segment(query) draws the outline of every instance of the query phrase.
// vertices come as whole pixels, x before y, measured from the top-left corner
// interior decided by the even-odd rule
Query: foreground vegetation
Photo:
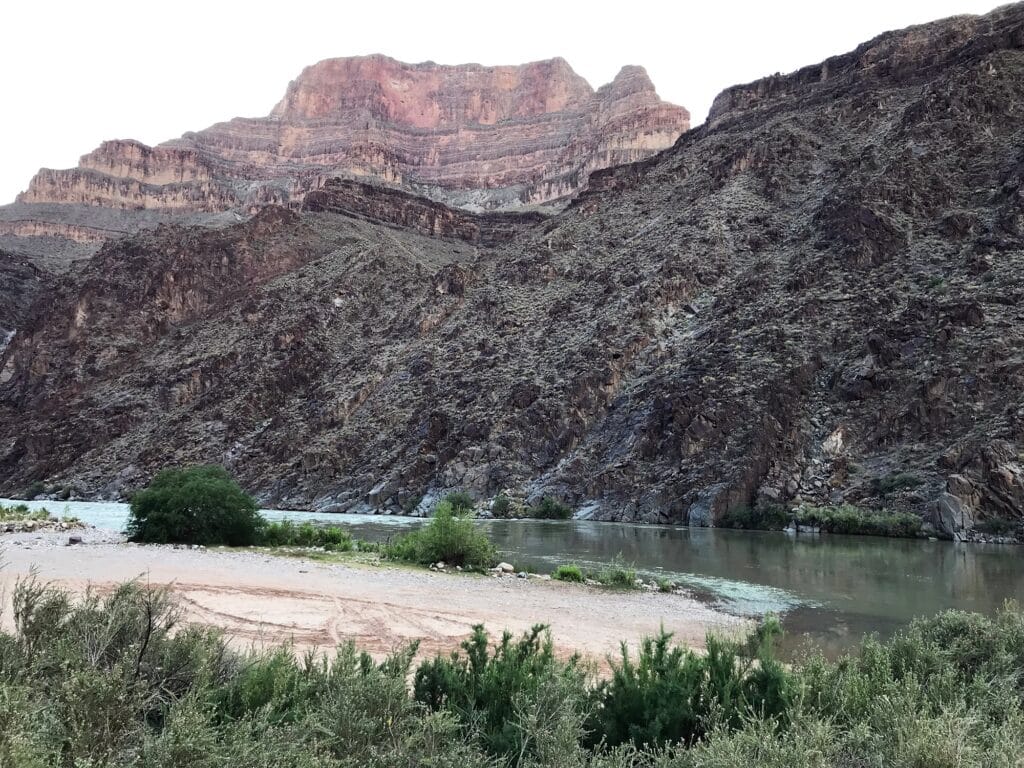
[[[636,653],[623,649],[606,679],[596,679],[581,658],[560,659],[543,626],[516,638],[506,633],[495,642],[478,626],[459,651],[415,664],[414,645],[378,662],[346,643],[331,658],[309,654],[300,658],[291,650],[237,653],[214,630],[184,626],[168,594],[129,583],[104,596],[93,593],[78,599],[28,579],[13,590],[13,633],[0,635],[0,765],[13,768],[127,766],[285,768],[549,766],[585,768],[866,767],[1020,766],[1024,747],[1024,613],[1009,607],[994,619],[955,611],[918,622],[887,643],[866,639],[855,653],[834,663],[813,656],[789,668],[776,661],[773,648],[781,628],[769,620],[743,643],[710,638],[706,655],[696,655],[674,645],[666,633],[644,640]]]

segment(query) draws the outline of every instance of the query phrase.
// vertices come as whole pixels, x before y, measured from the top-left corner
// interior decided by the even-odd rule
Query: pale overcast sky
[[[323,58],[378,53],[413,62],[509,64],[562,56],[596,88],[611,79],[623,64],[644,65],[662,97],[691,109],[694,125],[703,121],[715,95],[726,87],[777,72],[786,72],[848,50],[884,31],[961,13],[983,13],[998,5],[994,0],[862,0],[840,3],[818,0],[659,2],[644,0],[570,2],[525,0],[458,2],[359,2],[176,0],[161,2],[10,0],[4,4],[0,34],[0,103],[0,203],[11,202],[39,167],[69,168],[104,139],[135,138],[151,145],[232,117],[266,115],[302,68]]]

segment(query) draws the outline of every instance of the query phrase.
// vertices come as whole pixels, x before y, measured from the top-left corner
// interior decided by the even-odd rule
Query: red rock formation
[[[643,159],[671,145],[690,124],[687,110],[661,101],[642,67],[624,67],[613,82],[595,91],[562,58],[516,66],[406,64],[378,55],[326,60],[305,69],[266,118],[237,118],[153,148],[134,141],[109,141],[81,159],[78,169],[40,171],[14,205],[0,210],[0,234],[20,234],[37,230],[82,241],[111,228],[108,214],[99,227],[89,207],[119,211],[115,229],[128,231],[154,223],[157,214],[200,215],[229,211],[249,214],[267,204],[299,205],[307,192],[333,177],[374,178],[455,206],[477,210],[508,210],[560,202],[584,186],[592,170]]]

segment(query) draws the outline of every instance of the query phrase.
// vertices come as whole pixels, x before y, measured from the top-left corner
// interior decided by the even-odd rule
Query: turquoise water
[[[843,536],[796,537],[781,533],[571,521],[481,521],[504,558],[520,567],[546,572],[561,563],[576,562],[587,568],[598,568],[619,556],[646,575],[661,575],[679,581],[713,605],[738,615],[758,616],[770,611],[782,614],[792,645],[809,638],[832,654],[847,648],[868,631],[885,636],[917,616],[927,616],[949,607],[992,614],[1008,599],[1024,600],[1024,547],[966,544],[935,541]],[[407,517],[293,512],[265,510],[267,518],[342,524],[357,537],[381,542],[424,521]],[[82,502],[28,502],[59,515],[73,515],[97,527],[121,531],[127,519],[126,504]]]

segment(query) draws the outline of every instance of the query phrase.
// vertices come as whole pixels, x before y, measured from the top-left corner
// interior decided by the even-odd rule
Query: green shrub
[[[558,566],[552,574],[552,579],[561,581],[572,582],[582,582],[586,580],[583,572],[577,564],[563,564]]]
[[[666,593],[674,593],[680,586],[673,580],[663,577],[655,577],[655,583],[659,592]]]
[[[882,497],[897,491],[911,489],[918,487],[923,484],[923,480],[912,473],[900,472],[874,478],[871,484],[874,491]]]
[[[990,517],[978,521],[975,526],[975,530],[991,535],[1000,536],[1007,536],[1015,534],[1021,530],[1021,524],[1011,519],[1000,517]]]
[[[605,586],[621,589],[633,589],[637,587],[637,580],[635,568],[631,565],[627,565],[619,553],[613,560],[594,575],[594,579]]]
[[[802,507],[796,511],[796,521],[801,525],[818,527],[825,531],[833,533],[902,537],[915,537],[921,534],[922,520],[912,513],[867,510],[848,505],[833,507]]]
[[[26,488],[24,495],[26,500],[32,500],[45,492],[45,485],[40,481],[35,481]]]
[[[509,517],[512,505],[511,500],[505,493],[500,493],[493,501],[491,507],[492,515],[497,518],[505,518]]]
[[[430,521],[424,527],[398,537],[384,546],[384,552],[389,559],[416,563],[424,565],[442,561],[449,565],[480,569],[489,567],[496,562],[496,550],[485,533],[477,528],[473,521],[457,515],[449,502],[443,501],[438,504]]]
[[[289,545],[294,543],[297,535],[295,523],[288,519],[285,519],[280,521],[268,522],[261,531],[258,541],[260,545],[273,547]]]
[[[657,636],[643,638],[635,662],[623,642],[620,660],[612,663],[612,678],[600,685],[594,693],[597,703],[590,725],[592,743],[604,742],[612,746],[628,742],[640,747],[679,742],[690,744],[717,727],[739,728],[747,716],[785,717],[798,686],[774,656],[774,643],[781,634],[781,624],[769,617],[743,645],[708,636],[704,656],[671,644],[672,634],[661,630]]]
[[[258,545],[274,547],[283,546],[310,547],[318,547],[331,552],[345,552],[352,551],[356,545],[350,533],[339,526],[318,526],[308,522],[297,526],[291,521],[286,519],[279,522],[267,523],[260,531],[257,541]]]
[[[546,701],[550,718],[566,708],[582,714],[587,699],[584,675],[575,656],[563,663],[555,657],[551,637],[545,625],[537,625],[515,642],[511,633],[505,631],[500,642],[489,648],[489,636],[482,625],[476,625],[470,638],[461,644],[463,653],[453,653],[447,658],[440,656],[421,663],[414,677],[414,698],[432,710],[447,710],[455,714],[462,723],[473,726],[484,749],[495,756],[511,758],[513,766],[535,754],[536,745],[530,743],[528,731],[522,727],[533,707]],[[553,690],[558,697],[546,697]]]
[[[128,533],[130,541],[150,543],[177,543],[211,545],[248,546],[256,543],[265,522],[258,513],[255,500],[241,489],[222,467],[201,466],[184,469],[169,469],[159,472],[146,489],[135,494],[131,500]]]
[[[570,507],[559,501],[550,497],[543,497],[538,503],[530,507],[527,516],[532,518],[562,520],[571,519],[573,515],[573,511]]]
[[[449,504],[454,514],[459,515],[464,515],[472,512],[475,507],[475,503],[471,495],[465,492],[452,492],[445,496],[442,501]]]
[[[791,518],[789,511],[783,505],[775,504],[765,504],[752,507],[736,507],[728,510],[718,523],[719,527],[736,529],[759,530],[783,530],[789,525]]]

